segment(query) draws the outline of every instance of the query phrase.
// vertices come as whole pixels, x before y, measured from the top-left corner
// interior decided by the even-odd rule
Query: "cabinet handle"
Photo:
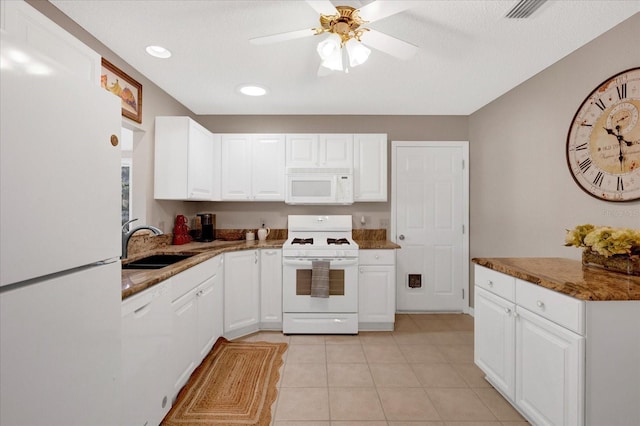
[[[379,259],[379,255],[375,255],[375,259]]]
[[[511,309],[509,308],[505,308],[505,313],[509,315],[511,314]]]
[[[405,238],[406,237],[402,234],[398,236],[399,240],[404,240]]]
[[[518,312],[514,312],[513,315],[514,318],[518,318],[520,315],[519,316]]]
[[[489,280],[488,283],[489,287],[493,287],[494,285],[493,281]]]
[[[536,303],[536,304],[539,308],[544,309],[545,305],[542,301],[538,300]]]

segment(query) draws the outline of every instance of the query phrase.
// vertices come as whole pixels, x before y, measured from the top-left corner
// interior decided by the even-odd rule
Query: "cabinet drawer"
[[[359,250],[359,265],[395,265],[395,250]]]
[[[174,301],[194,288],[210,277],[217,274],[223,258],[221,254],[213,258],[196,265],[172,277],[172,287],[171,300]]]
[[[585,312],[585,306],[584,302],[529,282],[518,279],[516,281],[516,304],[525,308],[553,322],[579,334],[584,336]]]
[[[476,264],[474,271],[474,280],[476,285],[488,291],[504,298],[512,302],[515,302],[515,283],[516,279],[513,277]]]

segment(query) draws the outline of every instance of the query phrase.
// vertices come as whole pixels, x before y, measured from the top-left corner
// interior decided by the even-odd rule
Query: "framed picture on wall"
[[[122,115],[138,123],[142,123],[142,85],[110,62],[103,58],[102,59],[101,85],[105,89],[111,92],[121,98],[122,110]]]

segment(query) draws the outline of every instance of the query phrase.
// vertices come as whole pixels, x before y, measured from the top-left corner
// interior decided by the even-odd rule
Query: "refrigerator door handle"
[[[117,257],[115,258],[113,258],[100,261],[96,262],[95,265],[105,265],[115,263],[120,261],[121,260]]]

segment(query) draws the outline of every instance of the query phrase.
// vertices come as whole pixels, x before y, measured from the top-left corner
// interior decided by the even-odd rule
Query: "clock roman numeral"
[[[627,97],[627,83],[623,83],[622,85],[616,87],[619,99],[623,99]]]
[[[584,144],[577,145],[575,148],[576,151],[578,151],[587,149],[587,143],[582,143]]]
[[[617,179],[617,190],[620,191],[624,191],[624,187],[622,177],[619,176]]]
[[[599,187],[602,185],[604,176],[603,172],[599,171],[593,181],[593,184]]]
[[[583,174],[589,169],[592,162],[593,161],[589,158],[586,159],[586,160],[579,164],[580,169]]]
[[[606,107],[602,99],[597,99],[599,100],[595,101],[595,105],[598,106],[603,112],[606,108]]]

